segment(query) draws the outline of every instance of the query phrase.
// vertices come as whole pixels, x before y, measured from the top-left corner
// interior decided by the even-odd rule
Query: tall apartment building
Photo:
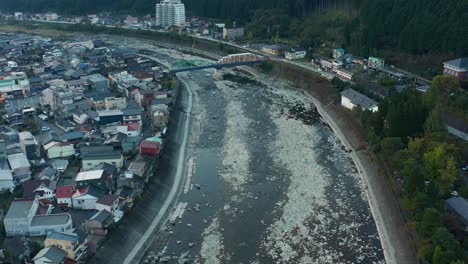
[[[178,27],[185,25],[185,7],[181,0],[162,0],[160,3],[156,4],[156,26],[167,27],[177,26]]]

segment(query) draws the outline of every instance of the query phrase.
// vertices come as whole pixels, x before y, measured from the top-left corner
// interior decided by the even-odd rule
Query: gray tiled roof
[[[352,89],[346,89],[348,90],[344,90],[341,94],[342,95],[350,100],[354,105],[358,105],[362,107],[371,107],[379,105],[376,101]]]
[[[462,219],[465,225],[468,225],[468,200],[462,197],[452,197],[446,200],[446,203],[449,208],[457,213]]]
[[[468,57],[464,57],[466,58],[460,58],[445,62],[444,64],[446,64],[459,68],[463,69],[467,69],[468,71]]]
[[[42,258],[46,258],[47,260],[52,262],[46,262],[49,263],[60,264],[67,255],[67,253],[61,249],[56,246],[52,246],[43,249],[37,253],[35,257],[32,260],[34,261]]]
[[[70,241],[73,243],[75,243],[79,241],[79,237],[77,234],[71,233],[53,232],[47,236],[47,238],[61,240],[65,240]]]
[[[5,219],[11,219],[26,218],[28,215],[35,200],[31,200],[19,199],[18,200],[14,200],[11,204],[9,209],[5,217]]]

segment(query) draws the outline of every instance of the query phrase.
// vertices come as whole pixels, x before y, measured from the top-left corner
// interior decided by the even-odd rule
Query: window
[[[112,165],[116,165],[116,162],[112,162]]]

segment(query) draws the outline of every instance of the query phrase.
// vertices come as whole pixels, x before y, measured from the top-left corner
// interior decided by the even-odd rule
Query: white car
[[[41,129],[41,131],[48,131],[51,129],[49,127],[45,126],[44,125]]]
[[[42,114],[41,114],[38,116],[41,120],[46,121],[48,118],[46,115]]]

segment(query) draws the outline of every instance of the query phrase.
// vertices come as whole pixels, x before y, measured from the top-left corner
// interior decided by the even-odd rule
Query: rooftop
[[[106,210],[100,210],[102,211],[98,211],[86,219],[89,221],[90,221],[94,220],[100,223],[104,223],[112,216],[111,213]]]
[[[468,70],[468,57],[463,57],[465,58],[460,58],[445,62],[444,65],[446,64],[451,66],[466,70]]]
[[[30,167],[30,164],[25,154],[23,153],[16,153],[18,154],[13,154],[8,156],[7,158],[9,163],[12,170],[14,170],[18,168],[26,167]]]
[[[118,198],[118,196],[114,195],[104,195],[104,196],[97,200],[96,203],[102,204],[104,205],[111,206]]]
[[[49,215],[38,215],[34,216],[30,225],[33,227],[34,226],[46,226],[63,225],[70,221],[71,221],[71,216],[68,214],[53,214]]]
[[[465,225],[468,225],[468,200],[462,197],[456,196],[457,197],[452,197],[446,200],[446,204],[450,206],[454,211],[462,217],[462,221],[463,221]]]
[[[58,186],[56,190],[56,198],[71,198],[73,194],[74,188],[74,187],[70,185],[65,185],[67,186]]]
[[[79,241],[79,237],[78,235],[74,233],[70,233],[56,232],[54,231],[47,236],[47,239],[65,240],[69,241],[74,244],[75,243]]]
[[[46,259],[52,263],[62,263],[63,259],[67,256],[67,253],[61,249],[56,246],[50,246],[52,247],[47,247],[40,250],[32,260],[32,261],[36,262],[36,260],[38,260],[42,258]]]
[[[7,170],[0,170],[0,180],[5,181],[13,180],[13,177],[11,171]]]
[[[104,172],[104,170],[94,170],[92,171],[87,171],[78,173],[77,178],[76,176],[76,181],[83,181],[99,179],[103,176]]]
[[[10,219],[27,218],[28,215],[34,203],[34,200],[30,199],[15,199],[11,204],[9,209],[5,217],[5,219]]]
[[[359,106],[368,108],[369,107],[373,107],[378,105],[378,103],[374,100],[352,89],[347,89],[341,93],[341,95],[347,98],[355,105],[359,105]]]

